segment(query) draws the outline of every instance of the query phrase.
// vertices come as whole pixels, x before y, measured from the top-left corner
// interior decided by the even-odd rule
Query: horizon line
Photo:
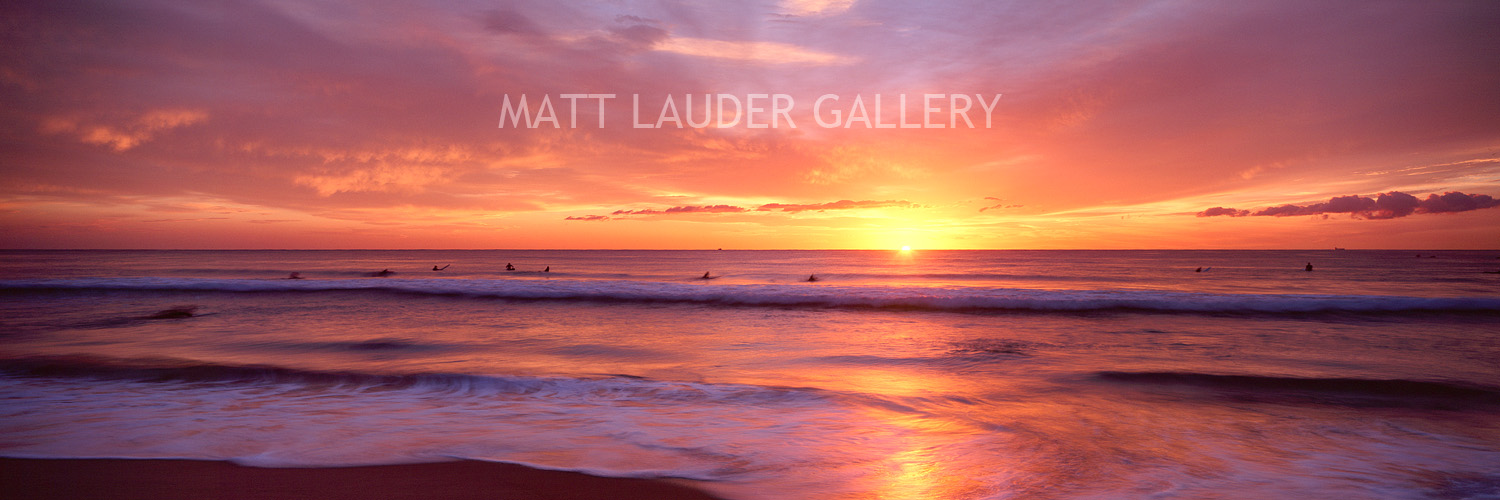
[[[707,252],[722,251],[850,251],[901,252],[900,248],[775,248],[766,249],[744,248],[0,248],[3,252],[50,251],[529,251],[679,251],[690,252],[703,251]],[[924,248],[912,248],[910,252],[935,251],[955,252],[978,251],[1419,251],[1426,252],[1449,251],[1500,251],[1500,248],[1360,248],[1356,249],[1320,247],[1316,248]]]

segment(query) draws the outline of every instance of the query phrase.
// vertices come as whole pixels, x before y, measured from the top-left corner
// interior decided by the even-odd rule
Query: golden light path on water
[[[865,367],[832,370],[816,375],[823,387],[885,395],[893,401],[892,407],[867,406],[862,414],[867,423],[867,448],[875,450],[887,450],[888,455],[870,464],[856,481],[863,483],[854,489],[874,493],[870,498],[928,500],[959,498],[977,498],[998,492],[994,477],[1016,468],[1016,464],[989,462],[983,468],[975,467],[975,460],[965,460],[958,456],[973,448],[975,432],[984,433],[982,422],[996,415],[973,414],[974,421],[967,422],[952,418],[952,411],[943,411],[944,415],[933,414],[936,409],[952,410],[965,404],[952,401],[977,398],[980,391],[998,389],[977,387],[962,377],[929,369],[910,367]],[[889,339],[880,333],[872,333],[865,341],[876,342]],[[913,337],[923,337],[923,331],[919,328],[906,331]],[[903,408],[894,406],[903,403],[925,406],[919,408]]]

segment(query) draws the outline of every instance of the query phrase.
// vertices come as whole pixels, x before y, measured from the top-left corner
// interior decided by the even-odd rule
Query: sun
[[[910,252],[912,248],[908,245],[904,245],[900,247],[900,251],[903,252]]]

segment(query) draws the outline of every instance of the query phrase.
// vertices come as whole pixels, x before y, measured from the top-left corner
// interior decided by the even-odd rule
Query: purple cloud
[[[1500,201],[1488,195],[1457,192],[1447,192],[1442,195],[1430,194],[1425,200],[1396,190],[1372,197],[1353,195],[1333,197],[1327,202],[1304,205],[1288,204],[1264,208],[1254,212],[1223,207],[1214,207],[1198,213],[1198,217],[1230,216],[1239,217],[1247,215],[1284,217],[1346,213],[1358,219],[1380,220],[1404,217],[1418,213],[1456,213],[1500,206]]]
[[[918,205],[902,200],[889,200],[881,201],[867,200],[863,201],[841,200],[834,202],[815,204],[790,204],[772,203],[762,205],[755,210],[760,211],[771,211],[792,212],[857,209],[893,207],[904,208],[914,208]]]
[[[634,210],[618,210],[612,213],[612,215],[655,215],[689,213],[735,213],[748,211],[748,209],[730,205],[706,205],[704,206],[681,206],[673,207],[663,210],[650,209]]]
[[[1430,194],[1426,199],[1421,201],[1418,210],[1424,213],[1444,213],[1461,212],[1500,206],[1500,200],[1487,195],[1479,194],[1467,194],[1459,192],[1447,192],[1442,195]]]
[[[1242,217],[1250,214],[1248,210],[1239,210],[1231,208],[1219,207],[1214,207],[1198,213],[1197,217],[1231,216],[1229,217]]]

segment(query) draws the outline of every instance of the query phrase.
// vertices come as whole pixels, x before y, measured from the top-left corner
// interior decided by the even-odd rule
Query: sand
[[[12,500],[37,499],[135,499],[144,500],[199,499],[238,500],[265,499],[319,499],[323,500],[416,499],[576,500],[591,499],[711,500],[715,497],[686,485],[684,481],[597,477],[578,473],[535,469],[518,465],[469,461],[400,465],[330,468],[262,468],[241,466],[226,462],[181,460],[49,459],[0,459],[0,498]]]

